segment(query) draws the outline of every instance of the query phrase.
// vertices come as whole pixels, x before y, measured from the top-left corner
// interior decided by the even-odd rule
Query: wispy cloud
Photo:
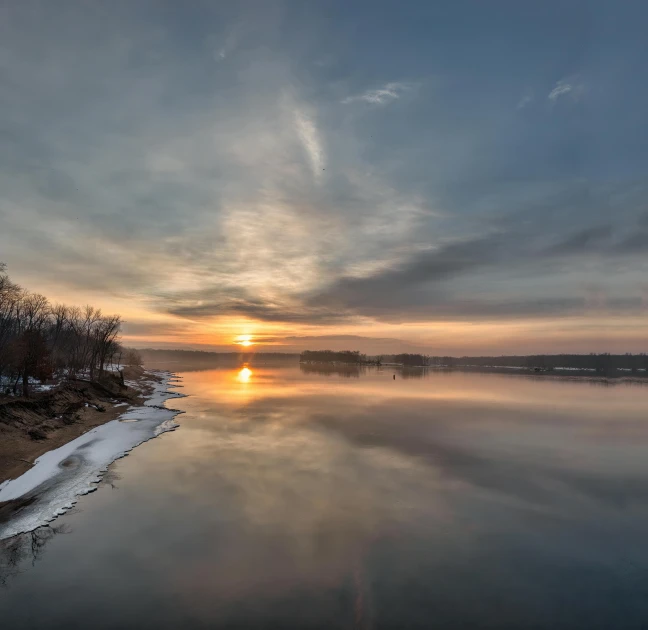
[[[560,79],[554,86],[547,97],[552,103],[556,103],[559,99],[567,97],[574,101],[578,101],[581,97],[584,89],[583,83],[579,81],[577,77]]]
[[[326,158],[319,131],[314,121],[314,117],[308,115],[300,108],[295,108],[294,113],[296,131],[309,159],[312,171],[316,180],[320,179],[325,168],[326,162]]]
[[[216,62],[221,62],[231,55],[236,50],[238,39],[238,32],[235,30],[228,35],[225,39],[219,42],[214,40],[214,38],[208,38],[207,45],[212,47],[213,51],[213,57]]]
[[[398,99],[407,91],[412,88],[411,84],[400,82],[390,82],[377,89],[369,90],[363,93],[345,98],[341,102],[345,104],[361,101],[371,104],[382,105]]]
[[[522,109],[526,107],[531,104],[534,100],[534,96],[532,92],[528,91],[521,97],[517,105],[517,109]]]

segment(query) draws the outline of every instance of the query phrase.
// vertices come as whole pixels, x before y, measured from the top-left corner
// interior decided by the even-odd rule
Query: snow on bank
[[[181,412],[161,406],[167,399],[185,396],[177,392],[168,391],[178,380],[168,372],[156,372],[162,381],[148,380],[143,383],[152,386],[153,390],[143,406],[131,408],[118,418],[87,432],[70,442],[39,457],[30,470],[16,479],[7,481],[0,485],[0,502],[18,499],[23,505],[7,523],[0,523],[0,540],[32,530],[53,520],[71,508],[77,501],[79,496],[95,491],[108,466],[140,444],[165,432],[173,430],[179,426],[174,419]]]

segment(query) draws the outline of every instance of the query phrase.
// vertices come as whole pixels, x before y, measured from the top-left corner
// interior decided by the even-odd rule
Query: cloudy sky
[[[383,352],[418,349],[441,353],[648,351],[648,101],[646,25],[648,8],[643,2],[319,1],[63,1],[0,0],[0,257],[14,280],[59,302],[93,304],[125,316],[125,341],[140,347],[232,348],[241,335],[251,335],[260,350],[285,350],[331,346]]]

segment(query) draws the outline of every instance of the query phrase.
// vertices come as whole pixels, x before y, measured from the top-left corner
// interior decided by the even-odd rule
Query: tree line
[[[603,374],[611,373],[617,370],[625,370],[635,372],[648,370],[648,357],[647,353],[631,354],[590,353],[586,354],[525,355],[442,357],[431,357],[431,365],[437,365],[449,367],[511,367],[547,370],[564,368],[593,371]]]
[[[648,369],[648,357],[645,353],[631,354],[590,353],[586,354],[525,355],[479,356],[464,356],[460,357],[446,356],[431,356],[419,354],[410,354],[388,355],[380,357],[383,363],[396,363],[405,366],[444,367],[506,367],[536,369],[547,371],[564,368],[578,370],[594,371],[601,374],[606,374],[621,370],[636,372]]]
[[[580,354],[528,355],[476,356],[439,356],[411,353],[388,355],[368,356],[357,351],[305,351],[300,354],[301,363],[331,363],[357,365],[372,365],[397,364],[405,367],[472,368],[478,367],[491,368],[522,368],[539,371],[551,371],[555,369],[570,369],[596,372],[597,374],[610,375],[618,371],[645,372],[648,376],[648,357],[646,353],[633,354],[629,353],[623,354],[598,353]]]
[[[48,380],[56,375],[73,379],[84,375],[92,380],[101,375],[109,364],[122,359],[126,352],[118,340],[122,322],[119,315],[103,315],[100,309],[90,306],[82,308],[60,304],[51,304],[45,296],[28,291],[12,281],[7,274],[5,265],[0,262],[0,373],[1,393],[12,393],[28,396],[30,392],[30,379]],[[128,356],[131,361],[138,361],[136,356]]]
[[[367,356],[357,351],[339,351],[325,350],[317,351],[305,350],[300,355],[300,362],[307,363],[311,362],[318,363],[333,363],[356,364],[368,363]]]
[[[385,355],[381,357],[382,362],[399,364],[404,366],[413,367],[429,366],[430,364],[431,357],[422,354],[410,353],[400,353],[402,354],[390,355]]]

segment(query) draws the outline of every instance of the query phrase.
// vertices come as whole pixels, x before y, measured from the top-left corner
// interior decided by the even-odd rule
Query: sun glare
[[[243,346],[247,347],[253,345],[253,343],[252,339],[250,335],[241,335],[237,337],[237,339],[236,343]]]
[[[244,367],[238,372],[237,379],[238,381],[242,383],[248,383],[253,373],[248,367]]]

